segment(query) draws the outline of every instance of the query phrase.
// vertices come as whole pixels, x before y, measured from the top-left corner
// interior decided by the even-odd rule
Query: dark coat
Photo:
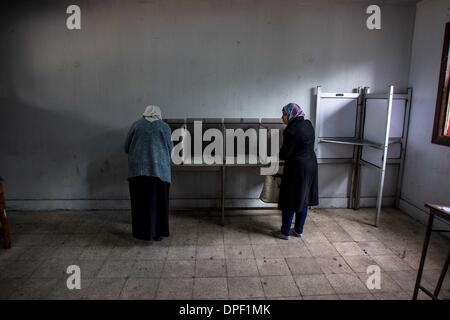
[[[295,212],[303,209],[304,207],[318,205],[318,168],[316,155],[314,151],[315,133],[311,122],[301,117],[292,120],[283,131],[283,142],[279,155],[281,160],[285,161],[279,196],[278,208],[284,211],[291,212]]]

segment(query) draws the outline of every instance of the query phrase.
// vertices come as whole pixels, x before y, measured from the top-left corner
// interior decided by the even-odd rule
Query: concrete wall
[[[413,97],[406,157],[401,207],[404,211],[423,221],[426,219],[424,204],[427,202],[450,205],[450,147],[433,144],[431,142],[436,103],[441,58],[443,46],[445,23],[450,21],[450,2],[445,0],[429,0],[418,3],[414,31],[410,77],[409,82],[413,89]]]
[[[122,150],[122,144],[130,124],[139,117],[147,104],[161,105],[164,117],[280,117],[280,107],[293,100],[303,106],[309,117],[312,104],[311,89],[320,84],[327,91],[349,91],[358,86],[370,86],[373,92],[383,92],[389,84],[394,84],[399,92],[407,88],[415,7],[415,1],[382,1],[382,31],[370,31],[366,27],[368,1],[321,1],[223,0],[76,1],[82,11],[82,31],[70,31],[65,28],[67,6],[75,1],[28,1],[2,9],[0,60],[0,174],[6,181],[9,208],[111,208],[128,207],[128,192],[126,180],[126,157]],[[212,205],[219,191],[218,174],[184,172],[175,174],[171,196],[173,205]],[[260,205],[258,198],[262,180],[257,170],[232,169],[226,186],[230,205]],[[345,165],[320,167],[320,193],[322,206],[346,206],[349,172]],[[369,205],[374,203],[376,185],[369,180],[362,199]],[[441,152],[449,152],[444,147],[430,146]],[[408,172],[416,166],[409,162]],[[432,117],[432,109],[425,115]]]

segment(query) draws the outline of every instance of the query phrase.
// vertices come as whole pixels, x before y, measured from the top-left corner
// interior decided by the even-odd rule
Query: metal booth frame
[[[220,129],[224,137],[228,125],[235,126],[243,125],[244,126],[252,125],[256,127],[256,129],[264,128],[268,125],[281,125],[282,123],[281,119],[271,118],[246,118],[188,118],[186,119],[166,119],[165,121],[172,129],[179,128],[186,128],[189,132],[189,127],[196,121],[202,121],[202,125],[213,125],[216,129]],[[223,150],[224,160],[222,164],[190,163],[185,163],[173,165],[174,170],[203,171],[220,171],[220,195],[218,199],[218,207],[221,221],[221,225],[225,225],[225,212],[226,208],[225,203],[226,200],[225,195],[226,190],[225,185],[227,168],[232,167],[262,167],[267,165],[259,161],[259,156],[256,164],[251,164],[247,162],[244,164],[239,164],[235,162],[231,164],[226,162],[225,159],[226,144],[223,140]]]
[[[403,94],[394,94],[394,86],[390,85],[387,93],[379,94],[370,94],[370,87],[359,87],[355,93],[342,93],[322,92],[321,86],[316,87],[316,103],[315,126],[316,133],[315,150],[317,155],[320,144],[324,144],[349,145],[353,146],[353,158],[318,158],[318,162],[323,164],[338,163],[348,163],[352,165],[351,184],[348,196],[348,207],[356,210],[360,208],[361,190],[361,171],[362,166],[374,169],[378,172],[378,182],[376,206],[376,216],[374,222],[374,227],[379,225],[382,204],[386,170],[387,164],[395,164],[399,166],[395,196],[395,207],[398,208],[401,191],[404,168],[410,113],[412,93],[412,89],[408,88],[407,93]],[[357,101],[356,107],[355,132],[353,137],[319,137],[321,126],[320,120],[322,105],[322,99],[348,99]],[[380,125],[384,133],[383,137],[383,141],[379,143],[365,139],[366,113],[368,99],[381,99],[386,100],[387,106],[387,110],[384,123]],[[403,121],[402,136],[398,138],[390,138],[391,119],[393,102],[396,99],[405,100],[405,108]],[[377,165],[363,158],[363,148],[372,148],[381,151],[381,165]],[[388,148],[395,143],[401,144],[400,153],[400,157],[392,159],[388,157]]]

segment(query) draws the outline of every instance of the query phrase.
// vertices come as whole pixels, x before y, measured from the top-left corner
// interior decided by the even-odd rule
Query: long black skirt
[[[156,240],[160,238],[169,236],[169,190],[170,184],[161,180],[157,177],[143,176],[133,177],[128,179],[129,183],[132,217],[132,231],[133,237],[142,240]]]
[[[291,159],[285,162],[283,175],[280,187],[278,207],[280,209],[287,212],[301,212],[304,207],[318,205],[318,169],[317,160],[315,156],[296,159]]]

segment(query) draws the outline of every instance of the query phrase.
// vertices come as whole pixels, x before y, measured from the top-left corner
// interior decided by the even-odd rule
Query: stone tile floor
[[[13,248],[9,250],[0,249],[0,299],[411,299],[423,241],[425,227],[397,210],[387,208],[383,210],[379,229],[371,226],[375,212],[373,208],[355,211],[346,209],[311,209],[302,239],[293,237],[288,241],[272,238],[269,232],[280,227],[280,215],[275,211],[231,211],[224,228],[218,224],[218,219],[213,213],[205,214],[173,213],[170,218],[171,236],[160,242],[149,243],[135,240],[131,237],[130,214],[126,211],[9,212],[9,217],[13,232]],[[449,240],[435,233],[432,238],[423,283],[429,287],[434,287],[449,246]],[[78,265],[81,269],[81,290],[68,290],[66,284],[67,277],[66,270],[69,265]],[[378,265],[381,269],[381,289],[369,290],[366,285],[368,265]],[[450,295],[450,280],[447,276],[440,297],[449,299]],[[429,299],[422,293],[420,298]]]

